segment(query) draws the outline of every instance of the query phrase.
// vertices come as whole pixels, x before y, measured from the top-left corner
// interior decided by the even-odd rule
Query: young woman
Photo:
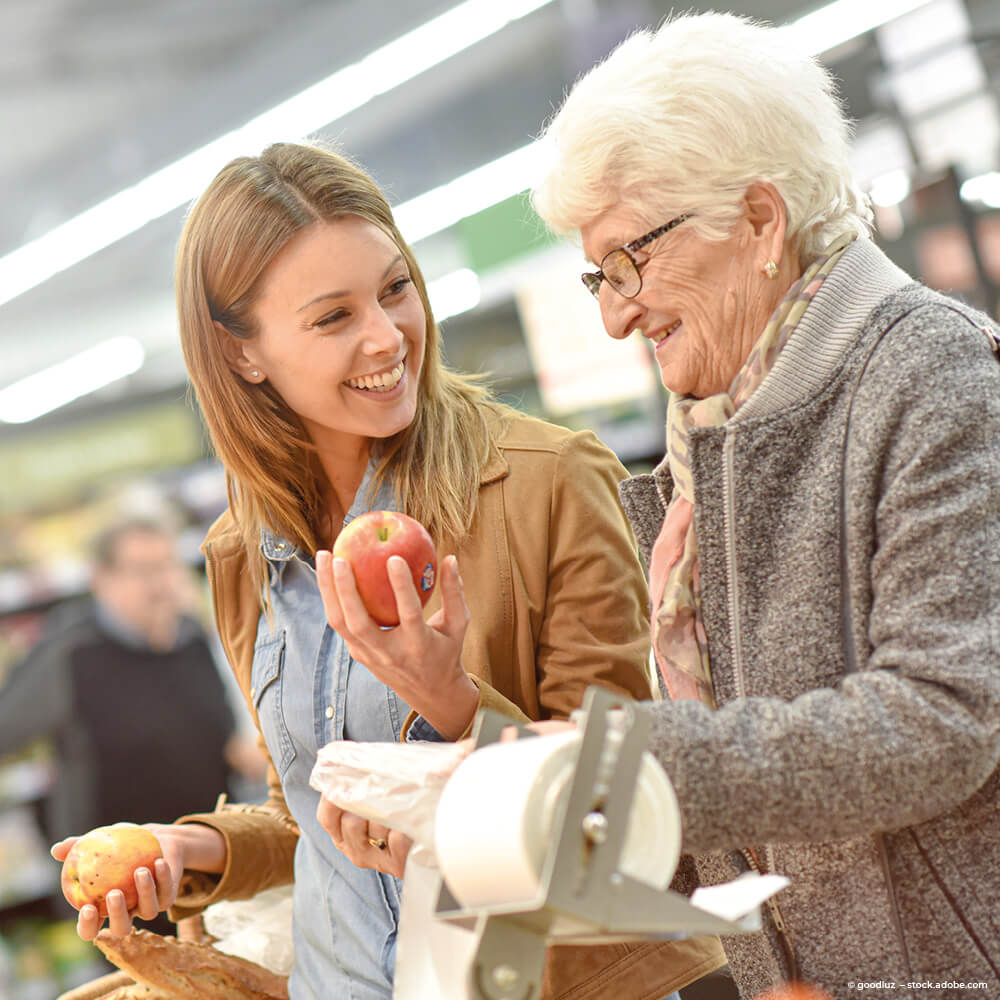
[[[385,1000],[391,996],[400,887],[393,865],[394,842],[381,827],[355,826],[353,835],[370,856],[352,864],[321,824],[309,778],[318,748],[335,738],[369,741],[462,736],[483,704],[520,719],[566,716],[593,682],[634,698],[650,697],[645,589],[641,565],[615,493],[625,469],[590,433],[570,433],[502,406],[473,380],[447,370],[420,271],[375,183],[352,162],[319,147],[283,144],[227,165],[193,208],[180,241],[176,281],[183,349],[198,401],[229,480],[230,506],[206,538],[204,549],[222,643],[261,731],[270,760],[270,798],[265,807],[230,806],[154,828],[166,855],[153,872],[138,870],[139,916],[171,905],[174,918],[196,913],[218,898],[244,898],[294,879],[294,968],[289,985],[293,1000],[333,996]],[[403,624],[386,632],[358,614],[352,578],[336,579],[347,617],[328,618],[317,580],[316,552],[331,602],[328,550],[344,525],[367,509],[402,510],[425,524],[440,549],[440,582],[424,616],[410,582],[397,581]],[[620,996],[660,996],[723,963],[717,941],[697,945],[652,944],[552,950],[547,995],[564,995],[585,979]],[[131,919],[122,899],[109,900],[111,933],[126,934]],[[78,919],[81,936],[94,937],[102,921],[87,906]]]

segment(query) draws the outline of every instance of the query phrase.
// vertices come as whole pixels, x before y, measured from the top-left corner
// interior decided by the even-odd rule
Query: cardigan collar
[[[860,238],[854,241],[828,276],[800,320],[799,324],[771,371],[751,398],[737,411],[731,422],[736,423],[775,413],[798,403],[822,389],[839,366],[861,327],[877,305],[893,292],[913,282],[912,278],[894,264],[870,239]]]

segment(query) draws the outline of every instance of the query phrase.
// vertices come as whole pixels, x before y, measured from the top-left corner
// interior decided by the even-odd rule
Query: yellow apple
[[[163,855],[156,837],[143,827],[132,823],[122,822],[92,830],[74,843],[63,864],[61,883],[65,899],[78,910],[87,904],[96,905],[103,920],[107,916],[106,899],[107,893],[115,889],[122,891],[128,910],[133,910],[139,901],[133,878],[136,869],[144,867],[153,872],[154,861]]]

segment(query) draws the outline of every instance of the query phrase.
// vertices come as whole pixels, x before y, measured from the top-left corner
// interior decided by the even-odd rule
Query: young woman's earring
[[[253,369],[250,374],[252,378],[259,378],[261,374],[259,370],[255,369]]]
[[[763,268],[764,273],[768,279],[773,280],[778,277],[779,269],[777,263],[772,259],[768,259]]]

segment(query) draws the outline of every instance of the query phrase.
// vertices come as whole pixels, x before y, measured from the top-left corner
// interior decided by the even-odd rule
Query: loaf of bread
[[[154,990],[146,986],[136,983],[115,988],[112,992],[103,995],[99,1000],[172,1000],[165,994]]]
[[[145,930],[136,930],[122,938],[115,938],[106,929],[97,935],[95,943],[113,964],[152,992],[145,1000],[202,1000],[288,1000],[287,979],[255,963],[223,953],[209,945],[162,936]]]

